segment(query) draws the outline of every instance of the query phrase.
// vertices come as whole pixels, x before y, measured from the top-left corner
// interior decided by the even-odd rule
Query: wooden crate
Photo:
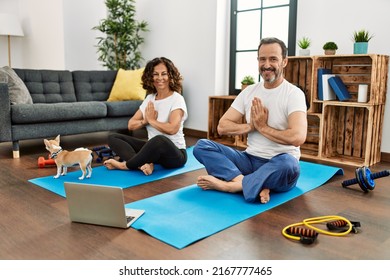
[[[288,63],[284,70],[284,75],[286,80],[295,85],[299,87],[305,94],[308,107],[308,112],[319,112],[318,104],[313,104],[312,100],[313,98],[312,94],[313,90],[313,57],[288,57]]]
[[[218,134],[217,127],[220,119],[223,115],[230,107],[236,97],[235,95],[231,95],[227,96],[209,96],[209,101],[208,136],[207,134],[208,139],[213,140],[226,145],[244,148],[246,147],[246,139],[247,135],[233,136],[229,136],[225,135],[221,136]],[[245,122],[244,118],[241,122]]]
[[[387,85],[388,65],[389,57],[384,55],[367,54],[367,55],[340,56],[338,55],[320,56],[314,57],[313,82],[313,101],[317,102],[321,102],[318,98],[318,81],[317,68],[326,68],[331,70],[332,74],[339,76],[346,86],[351,96],[350,102],[357,102],[358,86],[360,84],[368,84],[368,99],[367,104],[373,105],[384,104],[386,100]]]
[[[301,153],[303,158],[315,158],[319,156],[320,152],[320,148],[321,126],[321,115],[319,114],[312,113],[308,113],[307,116],[308,125],[306,141],[305,142],[300,148],[301,148]]]
[[[382,124],[384,109],[384,105],[366,106],[361,105],[351,106],[332,105],[328,104],[324,106],[323,122],[323,126],[321,146],[321,154],[320,158],[324,160],[351,165],[360,166],[364,165],[369,166],[380,161],[380,152],[382,129]]]

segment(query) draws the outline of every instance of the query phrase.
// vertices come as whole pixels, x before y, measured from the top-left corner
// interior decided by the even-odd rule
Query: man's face
[[[259,72],[262,77],[267,84],[273,84],[277,81],[281,81],[283,72],[283,68],[285,67],[286,63],[286,59],[283,60],[281,47],[276,43],[271,44],[266,44],[261,46],[259,50],[258,56],[258,60]]]

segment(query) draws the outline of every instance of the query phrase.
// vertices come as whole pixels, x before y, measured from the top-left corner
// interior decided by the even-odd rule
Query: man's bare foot
[[[270,190],[265,188],[264,190],[263,188],[259,195],[260,199],[260,202],[264,204],[269,202],[270,200]]]
[[[120,162],[116,160],[111,158],[112,159],[108,159],[103,163],[106,168],[111,170],[116,169],[124,170],[128,170],[127,165],[126,167],[126,162]]]
[[[152,163],[149,164],[147,163],[138,168],[146,175],[151,175],[153,172],[154,168],[154,164]]]
[[[221,180],[211,175],[207,175],[203,176],[199,176],[196,184],[204,190],[207,190],[212,189],[225,192],[237,192],[242,191],[242,180],[243,176],[241,175],[240,175],[232,180],[232,181],[228,182]]]
[[[197,181],[197,185],[203,189],[205,190],[212,189],[223,191],[226,191],[226,185],[225,187],[226,182],[222,182],[224,181],[218,179],[213,176],[209,175],[204,175],[206,176],[199,176]]]

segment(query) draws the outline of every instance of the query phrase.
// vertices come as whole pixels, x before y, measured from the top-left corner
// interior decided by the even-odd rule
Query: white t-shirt
[[[146,127],[148,134],[148,140],[158,135],[164,135],[168,138],[180,149],[185,149],[186,145],[183,130],[183,126],[184,122],[188,117],[186,104],[184,99],[182,95],[176,92],[175,92],[170,96],[160,100],[155,100],[156,94],[148,94],[143,102],[140,106],[140,109],[144,117],[145,114],[145,109],[149,101],[153,101],[155,110],[158,112],[157,120],[160,122],[168,122],[170,114],[173,110],[179,109],[183,110],[183,117],[181,121],[180,128],[177,133],[173,135],[169,135],[161,132],[155,128],[148,124]]]
[[[304,93],[299,88],[284,80],[281,85],[274,89],[266,89],[263,82],[262,82],[249,86],[237,96],[231,106],[245,116],[247,123],[250,123],[250,115],[252,103],[252,100],[256,97],[260,98],[263,105],[267,108],[269,113],[268,118],[268,124],[269,126],[278,130],[284,130],[288,128],[288,117],[292,112],[301,111],[306,113],[307,109]],[[299,160],[300,156],[300,148],[292,145],[285,145],[277,143],[265,137],[257,131],[248,133],[247,146],[246,152],[252,155],[268,159],[282,153],[286,153],[290,154]]]

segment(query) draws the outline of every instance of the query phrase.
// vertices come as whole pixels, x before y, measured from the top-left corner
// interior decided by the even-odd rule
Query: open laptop
[[[65,191],[68,205],[70,219],[72,222],[76,222],[100,225],[114,227],[125,228],[129,228],[131,224],[137,220],[145,211],[144,210],[125,208],[124,201],[123,190],[118,187],[112,187],[90,184],[78,183],[64,182]]]

